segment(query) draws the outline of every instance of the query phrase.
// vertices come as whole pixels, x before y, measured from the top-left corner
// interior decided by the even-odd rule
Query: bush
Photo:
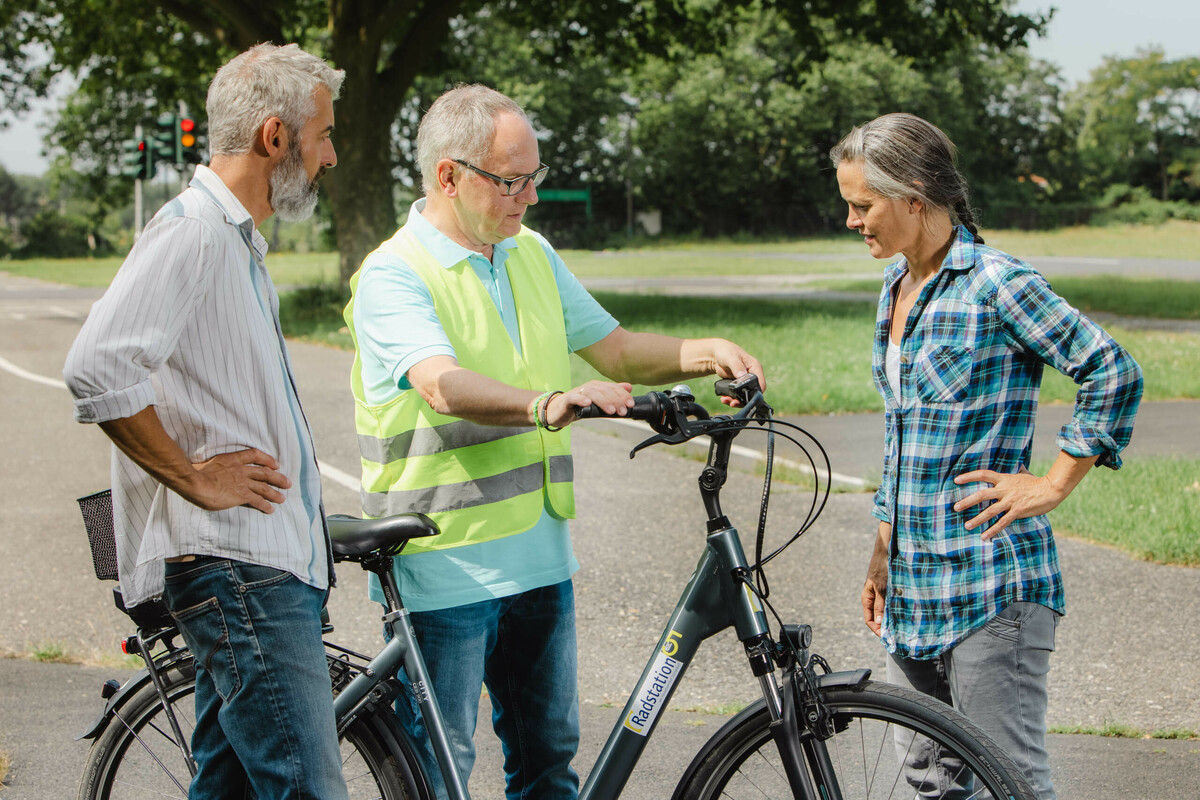
[[[1138,204],[1146,202],[1155,202],[1154,198],[1145,186],[1132,186],[1127,184],[1119,183],[1110,185],[1105,191],[1096,206],[1103,209],[1112,209],[1123,205]]]
[[[1162,201],[1154,198],[1146,187],[1115,184],[1108,187],[1097,204],[1098,210],[1092,220],[1092,224],[1101,226],[1130,224],[1135,225],[1160,225],[1171,219],[1191,221],[1200,220],[1200,206],[1181,201]]]
[[[20,258],[44,257],[49,258],[75,258],[107,254],[111,249],[105,240],[93,234],[88,222],[81,217],[61,214],[55,210],[46,208],[39,211],[21,225],[21,237],[25,242],[18,252]]]
[[[997,203],[986,206],[981,213],[981,226],[994,229],[1047,230],[1089,224],[1097,209],[1093,205],[1073,204],[1050,204],[1044,203],[1028,204]]]

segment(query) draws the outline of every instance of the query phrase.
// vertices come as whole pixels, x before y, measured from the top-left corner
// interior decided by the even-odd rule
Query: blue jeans
[[[410,620],[431,676],[434,692],[446,723],[458,770],[465,784],[475,762],[474,736],[482,687],[486,685],[492,704],[492,725],[502,744],[508,800],[572,800],[578,794],[578,776],[570,765],[579,744],[579,729],[574,598],[571,580],[507,597],[439,610],[411,613]],[[446,791],[412,692],[408,691],[396,702],[399,719],[412,738],[439,798],[446,798]]]
[[[934,659],[918,661],[889,655],[888,680],[892,683],[913,688],[952,705],[983,729],[1017,764],[1040,800],[1052,800],[1055,796],[1046,747],[1047,674],[1059,616],[1049,608],[1035,603],[1020,602],[1010,605],[951,650]],[[939,770],[929,769],[937,759],[923,741],[910,748],[912,733],[896,731],[897,752],[906,755],[909,784],[947,793],[947,797],[977,797],[953,778],[954,766],[943,759]]]
[[[166,564],[164,598],[196,660],[196,726],[192,735],[192,749],[199,768],[188,793],[191,799],[251,797],[323,800],[348,797],[341,769],[329,674],[322,642],[320,615],[327,593],[309,586],[288,573],[269,567],[207,556],[188,562]]]

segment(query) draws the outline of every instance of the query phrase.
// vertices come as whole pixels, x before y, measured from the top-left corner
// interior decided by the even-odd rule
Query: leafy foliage
[[[409,140],[420,110],[453,80],[484,80],[525,101],[547,136],[546,144],[562,182],[595,185],[599,202],[615,209],[652,184],[657,195],[671,182],[654,169],[696,157],[691,166],[712,166],[704,148],[684,130],[669,131],[684,153],[665,153],[632,125],[644,84],[653,91],[645,98],[646,127],[684,92],[678,129],[698,125],[737,157],[710,202],[724,203],[732,184],[749,185],[760,155],[774,185],[813,177],[828,139],[803,146],[822,87],[814,81],[816,67],[841,52],[848,66],[847,40],[897,56],[902,69],[924,72],[972,45],[1004,49],[1018,44],[1044,20],[1011,12],[1003,0],[807,0],[542,0],[300,0],[290,3],[243,0],[11,0],[0,15],[6,25],[0,44],[0,91],[11,97],[10,108],[43,91],[50,76],[65,70],[82,80],[54,132],[53,148],[86,176],[81,189],[97,199],[97,219],[127,191],[128,180],[113,174],[121,144],[138,121],[182,101],[199,110],[207,80],[221,61],[259,41],[294,41],[325,56],[348,73],[337,113],[339,164],[328,179],[343,275],[396,226],[395,185],[413,193]],[[751,91],[764,110],[748,125],[721,129],[717,122],[738,123],[739,90]],[[785,195],[780,225],[799,219],[805,204]],[[31,53],[41,46],[52,56],[41,72],[29,73]],[[644,81],[638,73],[646,58],[657,59]],[[678,196],[686,206],[700,193],[694,188]],[[678,62],[689,62],[689,72],[673,71]]]
[[[1129,59],[1107,58],[1070,99],[1071,109],[1080,121],[1078,144],[1084,167],[1082,181],[1095,191],[1111,183],[1129,183],[1150,187],[1161,200],[1179,199],[1200,200],[1200,57],[1168,61],[1161,49],[1148,49]]]

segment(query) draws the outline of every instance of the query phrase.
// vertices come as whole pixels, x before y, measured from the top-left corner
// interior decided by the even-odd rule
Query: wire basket
[[[95,574],[98,580],[118,580],[118,572],[113,517],[111,490],[105,490],[78,499],[89,542]]]

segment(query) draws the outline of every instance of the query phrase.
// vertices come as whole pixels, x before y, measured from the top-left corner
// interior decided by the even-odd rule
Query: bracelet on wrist
[[[536,397],[532,406],[532,416],[535,427],[539,428],[543,427],[543,422],[541,410],[543,402],[551,395],[552,391],[547,391]]]
[[[556,390],[548,392],[544,395],[545,400],[541,402],[540,414],[538,414],[538,425],[548,432],[558,432],[564,428],[550,425],[547,417],[549,404],[555,396],[563,394],[563,392]]]

